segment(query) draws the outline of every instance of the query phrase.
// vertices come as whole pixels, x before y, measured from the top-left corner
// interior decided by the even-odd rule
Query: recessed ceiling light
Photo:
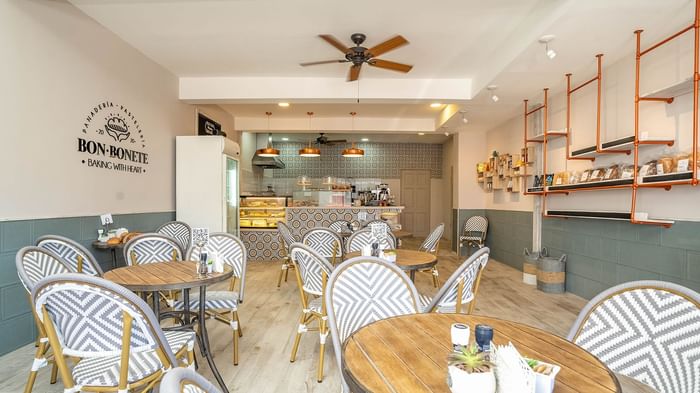
[[[443,105],[442,104],[437,102],[433,103],[431,103],[430,106],[432,108],[438,108]]]
[[[279,102],[278,105],[280,107],[288,107],[291,105],[287,102]]]
[[[284,141],[289,141],[289,138],[285,137],[282,137],[281,140]]]
[[[426,134],[423,132],[419,132],[418,134],[419,136],[423,136]]]
[[[363,142],[367,142],[370,140],[367,138],[361,138],[361,141]]]

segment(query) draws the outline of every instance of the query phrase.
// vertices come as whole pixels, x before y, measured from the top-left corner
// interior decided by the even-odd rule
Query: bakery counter
[[[344,220],[357,223],[380,219],[383,214],[397,218],[403,209],[403,206],[390,206],[386,207],[366,206],[361,207],[343,207],[339,208],[323,207],[287,207],[286,212],[286,222],[295,236],[300,237],[303,233],[312,228],[319,227],[327,227],[333,222],[339,220]]]
[[[240,228],[240,237],[244,244],[248,253],[248,260],[253,261],[278,261],[282,259],[284,254],[282,248],[280,238],[276,229],[252,228]]]
[[[303,234],[310,229],[318,227],[327,227],[333,222],[339,220],[345,220],[359,223],[382,218],[382,215],[394,222],[398,222],[398,215],[403,211],[403,206],[373,207],[362,207],[333,208],[329,207],[284,207],[284,219],[277,219],[286,223],[294,236],[300,239]],[[279,261],[283,256],[282,244],[276,228],[246,228],[242,225],[240,231],[241,238],[248,251],[248,260],[253,261]],[[258,223],[251,220],[252,225]]]

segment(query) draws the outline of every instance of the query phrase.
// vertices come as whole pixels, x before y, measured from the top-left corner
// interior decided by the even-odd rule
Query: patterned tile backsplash
[[[275,143],[275,147],[280,149],[280,158],[286,165],[286,169],[273,169],[274,178],[295,178],[302,175],[318,178],[325,176],[363,178],[399,179],[401,169],[430,169],[432,178],[442,178],[442,144],[401,143],[357,143],[357,147],[364,149],[365,155],[361,158],[346,158],[341,156],[341,151],[351,145],[343,144],[321,147],[321,157],[316,158],[300,157],[297,151],[306,145],[304,143]]]

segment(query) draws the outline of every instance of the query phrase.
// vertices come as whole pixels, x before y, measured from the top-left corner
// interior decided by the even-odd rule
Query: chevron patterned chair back
[[[419,250],[431,253],[437,253],[439,242],[444,232],[444,227],[445,227],[444,223],[439,223],[422,243],[419,248]]]
[[[302,238],[302,243],[306,245],[315,251],[320,255],[326,258],[333,260],[337,257],[342,257],[343,253],[342,248],[342,239],[334,232],[326,228],[313,228],[305,233]]]
[[[584,307],[571,329],[567,338],[599,358],[613,371],[638,380],[663,393],[679,393],[700,392],[700,294],[677,284],[659,281],[637,281],[618,285],[608,289],[595,297]]]
[[[19,279],[25,288],[29,293],[35,287],[36,283],[43,279],[57,274],[70,273],[71,270],[67,263],[55,253],[42,247],[29,246],[21,249],[17,252],[15,261]]]
[[[453,313],[455,312],[462,313],[462,305],[469,304],[468,314],[471,314],[475,305],[481,273],[489,261],[490,248],[484,247],[473,254],[463,262],[443,285],[437,293],[423,310],[425,312],[444,312]]]
[[[99,264],[93,255],[84,247],[80,244],[68,238],[55,235],[47,235],[37,238],[36,245],[51,251],[57,255],[70,267],[71,271],[79,273],[83,273],[96,276],[102,276],[103,272]]]
[[[386,226],[386,229],[387,233],[391,233],[392,229],[390,225],[385,221],[380,219],[375,219],[365,223],[362,228],[369,228],[373,224],[378,224]]]
[[[314,295],[319,296],[323,295],[324,283],[323,274],[325,273],[326,278],[330,276],[334,267],[325,258],[306,245],[299,243],[293,243],[291,249],[291,258],[298,267],[300,275],[302,288],[304,292]]]
[[[127,242],[123,250],[124,259],[129,266],[142,264],[181,260],[183,252],[175,239],[165,235],[153,233],[138,235]]]
[[[282,222],[277,222],[277,228],[278,232],[284,243],[285,247],[285,252],[289,253],[288,252],[290,247],[293,243],[297,242],[297,240],[293,235],[289,228],[286,224]]]
[[[160,387],[160,391],[166,393],[222,393],[218,388],[197,372],[188,368],[178,367],[168,372],[163,378]]]
[[[49,277],[38,282],[32,291],[32,298],[35,311],[46,329],[66,391],[93,390],[106,387],[117,388],[121,392],[141,386],[151,386],[158,382],[163,372],[178,364],[155,316],[147,304],[132,292],[105,279],[82,274],[68,273]],[[82,358],[71,370],[66,363],[66,356]]]
[[[335,232],[347,231],[351,230],[352,227],[350,222],[346,220],[338,220],[331,223],[328,228],[332,231]]]
[[[488,229],[488,218],[481,216],[472,216],[465,222],[460,240],[465,241],[470,241],[479,242],[483,243]]]
[[[163,234],[172,238],[176,240],[182,250],[188,250],[190,246],[192,229],[187,223],[180,221],[170,221],[160,226],[155,232],[158,233]]]
[[[344,341],[359,329],[375,321],[401,315],[419,313],[418,295],[414,285],[406,274],[396,265],[378,258],[361,256],[349,259],[335,268],[328,281],[325,296],[327,308],[329,325],[338,366],[342,370],[342,350]],[[343,391],[348,392],[349,388],[341,375]]]
[[[209,253],[215,252],[220,260],[232,268],[233,272],[233,279],[230,287],[235,284],[235,280],[239,280],[240,284],[238,294],[238,300],[242,303],[245,284],[245,277],[247,262],[247,251],[242,241],[235,236],[228,233],[210,233],[208,243],[202,248]],[[188,251],[186,260],[198,261],[201,251],[198,247],[192,246]]]
[[[359,230],[349,236],[346,242],[346,253],[361,251],[364,246],[372,243],[373,238],[371,230],[372,229],[367,228]],[[397,242],[395,236],[389,231],[384,239],[382,239],[381,243],[384,249],[396,249]]]

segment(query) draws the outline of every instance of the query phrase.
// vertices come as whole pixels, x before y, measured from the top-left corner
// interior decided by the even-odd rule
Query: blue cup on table
[[[477,344],[479,351],[484,352],[489,352],[491,348],[491,342],[493,338],[493,329],[491,326],[483,324],[478,324],[475,328],[475,340]]]

